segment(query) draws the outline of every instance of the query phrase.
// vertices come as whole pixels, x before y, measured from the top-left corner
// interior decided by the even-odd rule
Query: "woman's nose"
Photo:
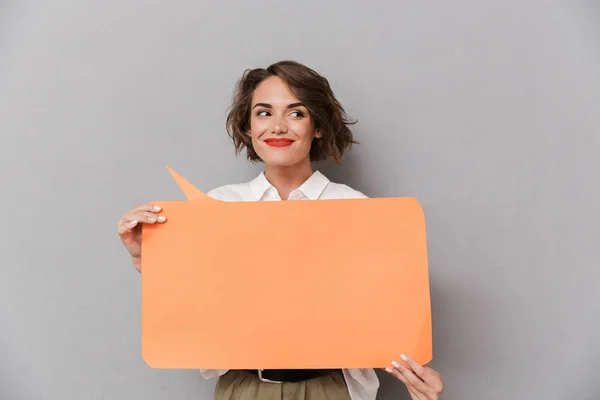
[[[285,123],[285,120],[283,119],[274,118],[273,120],[274,122],[272,128],[272,132],[277,134],[282,133],[286,133],[287,131],[287,127]]]

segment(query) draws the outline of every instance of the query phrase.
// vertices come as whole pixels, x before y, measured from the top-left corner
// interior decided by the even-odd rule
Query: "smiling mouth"
[[[280,138],[282,139],[276,139],[272,138],[274,139],[266,139],[265,142],[268,145],[272,147],[286,147],[291,145],[294,141],[290,139]]]

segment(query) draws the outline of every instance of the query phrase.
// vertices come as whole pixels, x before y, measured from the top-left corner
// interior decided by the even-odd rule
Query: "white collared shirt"
[[[222,201],[281,201],[281,198],[276,190],[265,177],[262,171],[256,178],[249,182],[222,186],[207,192],[209,196]],[[367,198],[364,194],[345,185],[332,182],[317,170],[312,176],[296,189],[290,193],[288,200],[309,200],[355,198]],[[379,385],[379,380],[374,370],[369,368],[361,369],[343,369],[343,374],[352,400],[375,400]],[[201,373],[205,379],[214,378],[224,374],[229,370],[201,369]]]

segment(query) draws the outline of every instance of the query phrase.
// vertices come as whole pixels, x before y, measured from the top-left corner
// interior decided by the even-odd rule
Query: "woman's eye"
[[[259,111],[257,115],[261,117],[269,116],[268,115],[268,111]]]
[[[305,115],[301,112],[299,111],[295,111],[291,113],[291,116],[295,118],[300,118],[304,116]]]

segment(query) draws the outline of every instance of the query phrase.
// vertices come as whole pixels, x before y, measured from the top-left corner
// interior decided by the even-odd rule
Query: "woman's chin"
[[[271,167],[290,167],[298,164],[302,160],[298,160],[292,157],[281,155],[266,155],[261,158],[265,164]]]
[[[276,167],[278,168],[289,167],[295,164],[295,163],[289,160],[285,160],[275,159],[276,160],[271,159],[267,159],[264,163],[270,167]]]

